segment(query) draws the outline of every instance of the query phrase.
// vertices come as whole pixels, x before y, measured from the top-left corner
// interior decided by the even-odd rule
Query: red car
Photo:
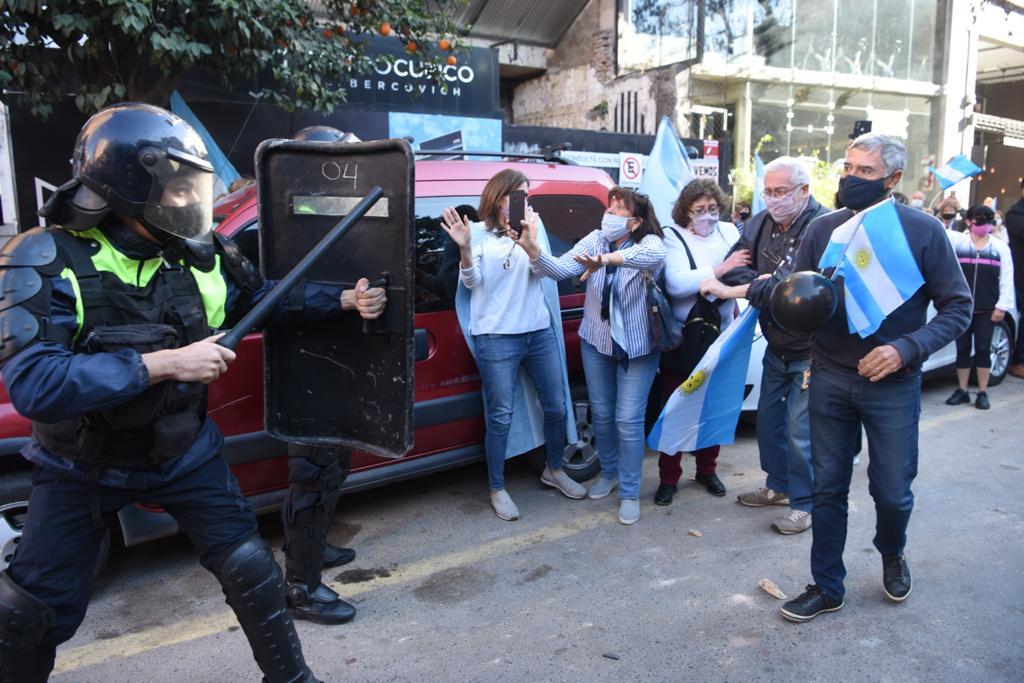
[[[530,179],[530,203],[543,219],[555,254],[559,255],[600,224],[612,182],[608,174],[596,169],[545,162],[417,161],[415,190],[417,281],[416,305],[415,432],[413,449],[402,459],[389,460],[354,451],[351,472],[343,490],[354,491],[467,464],[483,458],[484,421],[479,376],[448,297],[440,288],[436,278],[447,238],[438,224],[446,206],[477,205],[486,181],[501,169],[516,168]],[[287,466],[284,444],[271,438],[263,428],[262,336],[253,333],[242,342],[235,362],[221,379],[210,385],[208,411],[226,437],[223,454],[257,513],[278,510],[286,490]],[[17,451],[29,438],[29,422],[14,411],[6,392],[0,386],[0,569],[7,566],[19,539],[31,485],[30,467]],[[577,330],[583,309],[583,290],[578,281],[559,282],[564,334],[580,441],[567,446],[565,470],[581,482],[595,475],[599,467],[592,442]],[[252,185],[222,199],[215,209],[216,230],[234,238],[250,259],[259,262],[256,190]],[[155,507],[127,506],[118,514],[125,545],[131,545],[177,533],[175,520]],[[543,454],[530,454],[542,468]]]

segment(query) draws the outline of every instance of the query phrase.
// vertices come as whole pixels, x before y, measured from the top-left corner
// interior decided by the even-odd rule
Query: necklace
[[[511,266],[511,256],[515,248],[518,243],[519,235],[517,235],[513,242],[512,246],[507,255],[503,263],[503,270],[509,270]],[[510,236],[510,231],[507,230],[502,233],[502,236]]]

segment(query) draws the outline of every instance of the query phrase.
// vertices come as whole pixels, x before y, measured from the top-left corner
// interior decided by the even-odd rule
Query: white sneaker
[[[540,479],[543,484],[558,489],[562,494],[571,499],[582,499],[586,496],[587,491],[583,486],[572,479],[565,473],[564,469],[560,469],[553,471],[546,465]]]
[[[812,516],[810,512],[802,511],[794,509],[790,509],[787,515],[774,521],[771,526],[779,533],[785,535],[791,535],[800,533],[810,528],[812,524]]]
[[[632,525],[638,522],[640,518],[640,509],[639,500],[635,499],[623,499],[620,503],[618,518],[619,522],[625,525]]]
[[[598,482],[591,486],[587,494],[588,498],[595,500],[607,497],[619,484],[618,479],[607,479],[599,477]]]
[[[491,503],[498,517],[504,520],[509,521],[518,520],[520,515],[518,508],[504,489],[490,492]]]

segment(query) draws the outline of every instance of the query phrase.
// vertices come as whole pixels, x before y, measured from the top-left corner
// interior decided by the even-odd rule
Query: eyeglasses
[[[789,188],[775,188],[773,189],[767,188],[760,193],[763,198],[782,198],[794,191],[797,187],[791,187]]]
[[[696,210],[692,209],[690,211],[691,215],[698,216],[711,215],[715,216],[719,215],[719,207],[710,207],[708,208],[702,207]]]

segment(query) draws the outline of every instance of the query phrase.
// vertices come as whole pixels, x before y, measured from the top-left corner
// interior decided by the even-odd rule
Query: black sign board
[[[267,279],[283,278],[375,185],[386,191],[370,210],[312,270],[307,281],[352,286],[361,276],[386,284],[388,300],[383,317],[367,325],[354,311],[313,323],[302,322],[298,313],[265,332],[265,428],[273,437],[293,443],[341,445],[385,457],[401,457],[411,448],[413,436],[414,347],[413,318],[414,237],[413,232],[413,161],[411,148],[404,139],[359,143],[314,143],[272,139],[260,145],[255,156],[259,199],[261,266]]]

